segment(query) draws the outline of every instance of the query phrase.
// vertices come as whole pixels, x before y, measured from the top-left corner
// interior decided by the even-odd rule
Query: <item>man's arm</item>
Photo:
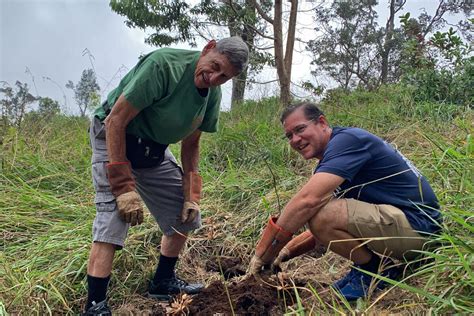
[[[191,172],[198,172],[199,158],[199,145],[201,133],[201,130],[197,130],[182,140],[181,145],[181,160],[184,174]]]
[[[313,175],[307,183],[297,192],[286,206],[284,210],[277,220],[277,224],[285,230],[289,232],[293,233],[303,226],[326,204],[330,201],[336,188],[344,182],[344,178],[330,173],[321,172]]]
[[[107,151],[109,158],[109,162],[107,165],[107,175],[112,193],[116,198],[116,202],[120,217],[124,222],[129,223],[133,226],[143,222],[143,211],[140,197],[136,191],[135,182],[130,164],[127,160],[126,155],[126,145],[125,138],[126,128],[130,121],[140,112],[137,110],[121,94],[105,121]]]
[[[315,173],[310,179],[290,201],[285,208],[283,212],[278,218],[271,217],[256,247],[255,254],[250,261],[249,270],[250,274],[258,274],[264,265],[272,263],[284,246],[291,240],[292,236],[299,228],[303,226],[327,203],[331,200],[333,191],[345,180],[341,177],[328,173]]]
[[[140,112],[134,108],[131,103],[127,101],[123,95],[119,97],[105,121],[107,145],[107,150],[109,158],[109,162],[122,162],[126,161],[126,151],[125,136],[126,128],[131,120]]]
[[[199,143],[201,131],[197,130],[181,141],[181,160],[183,168],[183,189],[184,203],[181,215],[181,221],[184,223],[193,221],[198,215],[200,208],[199,204],[200,202],[202,186],[202,179],[198,173],[199,157]]]

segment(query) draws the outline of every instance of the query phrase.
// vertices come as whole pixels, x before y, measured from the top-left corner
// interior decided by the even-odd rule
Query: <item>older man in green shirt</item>
[[[96,109],[90,130],[91,143],[93,151],[92,162],[92,175],[96,192],[95,201],[97,211],[93,226],[93,243],[88,264],[88,298],[85,311],[86,315],[110,315],[110,310],[107,304],[106,295],[115,250],[123,247],[129,227],[143,222],[142,199],[163,231],[160,260],[154,277],[149,286],[148,296],[159,299],[169,299],[171,295],[181,292],[191,294],[199,292],[202,288],[202,284],[191,284],[177,277],[174,271],[179,254],[185,243],[188,232],[200,227],[201,223],[199,204],[202,182],[198,172],[199,152],[199,143],[201,132],[216,132],[221,98],[221,91],[219,86],[238,74],[246,67],[248,60],[248,47],[239,37],[231,37],[217,41],[210,41],[201,52],[167,48],[159,49],[143,57],[139,62],[121,81],[118,87],[111,92],[102,106]],[[181,168],[166,146],[181,141]]]

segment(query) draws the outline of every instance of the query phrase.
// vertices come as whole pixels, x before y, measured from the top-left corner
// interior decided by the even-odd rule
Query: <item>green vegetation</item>
[[[86,264],[91,238],[91,227],[95,212],[90,174],[87,120],[56,115],[44,122],[27,118],[21,131],[11,128],[3,138],[0,185],[0,313],[37,314],[78,313],[86,296]],[[315,284],[307,286],[314,299],[298,299],[296,305],[287,309],[295,314],[343,313],[429,311],[435,313],[474,313],[474,190],[473,186],[474,132],[474,114],[469,107],[425,101],[415,102],[410,89],[396,85],[381,87],[377,92],[333,90],[321,105],[332,124],[363,127],[393,143],[429,178],[442,204],[445,217],[444,230],[436,239],[437,247],[426,255],[434,259],[399,283],[393,282],[398,295],[386,303],[383,298],[351,305],[319,297]],[[179,271],[184,276],[195,276],[207,259],[217,254],[239,257],[247,264],[268,215],[279,211],[311,173],[314,163],[304,161],[290,149],[283,137],[278,115],[278,103],[275,98],[257,102],[246,102],[231,112],[222,114],[219,134],[203,136],[200,168],[204,179],[204,226],[191,239],[180,262]],[[114,307],[124,306],[133,295],[145,292],[148,278],[153,271],[157,258],[160,233],[149,214],[142,225],[131,229],[125,250],[117,253],[109,295]],[[176,155],[179,147],[173,146]],[[328,264],[321,269],[326,272]]]

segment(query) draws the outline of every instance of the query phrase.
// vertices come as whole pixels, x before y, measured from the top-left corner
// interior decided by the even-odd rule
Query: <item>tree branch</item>
[[[253,0],[254,5],[261,17],[269,23],[272,24],[274,23],[274,20],[269,16],[265,13],[259,4],[256,0]]]

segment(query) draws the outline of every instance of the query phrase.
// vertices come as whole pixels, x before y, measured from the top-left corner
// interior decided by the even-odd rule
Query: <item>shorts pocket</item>
[[[97,192],[95,197],[95,201],[96,207],[97,212],[112,212],[115,210],[116,206],[115,198],[113,194],[109,192]]]

